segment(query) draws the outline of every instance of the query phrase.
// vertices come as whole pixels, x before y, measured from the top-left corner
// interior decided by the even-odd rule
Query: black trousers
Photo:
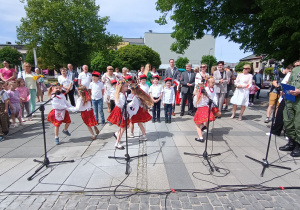
[[[111,113],[115,107],[115,100],[110,100],[110,107]]]
[[[284,125],[283,120],[283,113],[285,106],[285,102],[286,101],[282,100],[278,107],[278,108],[274,124],[272,128],[271,133],[275,135],[280,136],[281,133]]]
[[[178,86],[174,85],[175,99],[176,99],[177,91],[177,87]],[[172,105],[172,112],[175,112],[176,100],[175,102],[173,107]]]
[[[182,93],[181,108],[181,113],[183,113],[184,115],[186,102],[187,98],[188,100],[188,111],[190,114],[193,113],[193,94],[188,91],[186,94]]]
[[[152,108],[152,116],[154,120],[156,119],[160,120],[160,114],[161,104],[161,100],[160,100],[156,103],[154,103],[154,106]],[[159,98],[152,97],[156,100]]]
[[[261,84],[256,84],[256,87],[257,85],[260,89],[257,91],[256,98],[259,99],[260,90],[261,88]]]
[[[76,106],[75,103],[75,97],[74,99],[75,89],[73,85],[73,89],[69,91],[67,95],[69,96],[70,102],[72,106]]]
[[[253,103],[254,102],[254,98],[255,94],[249,94],[249,102]]]

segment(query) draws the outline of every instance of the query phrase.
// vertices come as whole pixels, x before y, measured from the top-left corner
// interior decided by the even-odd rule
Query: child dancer
[[[138,78],[140,78],[140,85],[139,85],[142,90],[146,93],[149,94],[149,86],[146,84],[147,76],[143,74],[144,75],[142,75]]]
[[[86,87],[84,86],[82,86],[78,88],[79,93],[79,97],[77,100],[76,107],[76,111],[81,111],[81,116],[84,122],[87,126],[92,136],[91,139],[95,141],[96,137],[93,131],[92,127],[94,127],[94,129],[97,136],[99,133],[99,131],[97,127],[95,126],[99,123],[96,120],[91,104],[91,98],[89,93],[88,92]]]
[[[111,112],[114,108],[115,106],[115,94],[116,90],[117,80],[112,80],[111,83],[112,86],[110,90],[109,91],[110,108]]]
[[[20,78],[16,80],[18,81],[17,82],[18,86],[16,90],[18,90],[20,95],[20,99],[22,104],[21,111],[21,118],[22,122],[24,122],[26,121],[24,117],[24,109],[26,109],[27,116],[29,113],[29,101],[28,103],[29,95],[29,89],[25,86],[25,82],[24,79]]]
[[[10,99],[10,105],[11,115],[13,123],[12,126],[13,128],[18,126],[16,123],[16,117],[19,121],[19,124],[22,125],[23,125],[22,121],[21,120],[21,116],[19,115],[21,108],[20,94],[19,93],[16,89],[17,87],[17,83],[14,81],[10,81],[9,84],[9,88],[10,88],[7,92]]]
[[[47,119],[47,121],[51,122],[55,127],[55,142],[58,146],[59,142],[59,136],[58,138],[59,128],[62,123],[65,123],[65,126],[62,132],[67,136],[71,136],[71,135],[68,130],[68,128],[71,122],[69,114],[70,113],[66,110],[68,109],[73,111],[75,108],[66,100],[65,96],[62,92],[62,89],[60,84],[58,83],[54,83],[56,84],[51,84],[51,86],[48,90],[48,95],[50,98],[53,93],[52,99],[52,108],[53,108],[49,113]]]
[[[3,141],[4,139],[4,135],[8,134],[8,128],[9,120],[8,111],[9,97],[5,90],[2,89],[3,87],[4,82],[2,81],[0,81],[0,141]]]
[[[175,100],[175,92],[173,87],[171,87],[172,82],[172,78],[167,77],[164,81],[165,81],[165,86],[163,90],[163,94],[162,101],[164,107],[165,113],[165,123],[171,123],[172,110],[172,106],[174,106]],[[152,84],[151,88],[153,86]]]
[[[103,99],[105,87],[101,81],[99,81],[100,73],[95,71],[93,72],[92,73],[92,81],[89,86],[88,88],[91,92],[92,103],[93,105],[94,114],[98,123],[99,123],[99,114],[97,113],[100,113],[101,120],[101,124],[104,125],[105,123],[105,121],[103,109]]]
[[[159,75],[156,75],[152,77],[153,81],[152,81],[153,83],[150,88],[149,90],[150,96],[154,104],[153,108],[152,109],[152,113],[153,119],[152,117],[152,122],[155,123],[156,119],[160,124],[160,113],[161,101],[163,89],[161,85],[159,84],[158,84],[160,77]]]
[[[202,134],[202,130],[204,130],[205,129],[204,124],[207,122],[208,118],[209,104],[208,106],[209,100],[210,97],[214,102],[216,98],[216,94],[214,86],[214,79],[210,78],[207,83],[207,87],[205,88],[204,88],[203,84],[198,84],[197,88],[197,92],[198,91],[193,100],[194,107],[198,107],[194,117],[194,121],[196,125],[196,129],[198,134],[198,138],[195,138],[196,141],[204,142],[204,140]],[[221,116],[221,113],[216,106],[214,108],[212,104],[213,109],[212,107],[210,114],[209,121],[215,121],[215,116]],[[202,93],[202,89],[205,89],[205,93]]]
[[[124,132],[127,128],[129,124],[129,117],[127,120],[127,125],[126,122],[125,117],[125,113],[122,113],[126,98],[125,95],[128,89],[128,85],[126,81],[124,80],[120,80],[117,84],[115,95],[115,101],[116,105],[113,111],[112,111],[107,119],[107,121],[111,122],[111,123],[116,125],[121,128],[113,135],[116,139],[115,148],[121,150],[125,149],[120,143],[122,136]]]
[[[254,97],[256,93],[260,88],[257,86],[256,85],[255,80],[253,80],[252,85],[249,89],[249,106],[253,106],[254,105],[253,101],[254,103]]]
[[[147,111],[147,107],[153,106],[153,102],[149,96],[149,95],[144,92],[138,85],[134,85],[136,86],[131,86],[131,90],[133,95],[133,99],[131,103],[129,103],[129,110],[133,110],[132,116],[130,120],[132,124],[131,129],[131,135],[129,135],[134,137],[134,123],[138,123],[138,125],[140,128],[142,132],[142,137],[141,135],[140,140],[147,140],[145,129],[142,123],[144,123],[150,121],[152,117],[151,116]]]

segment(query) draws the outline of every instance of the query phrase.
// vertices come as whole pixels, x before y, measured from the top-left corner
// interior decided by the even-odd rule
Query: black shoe
[[[171,118],[170,120],[168,120],[169,125],[171,122]]]
[[[294,150],[296,146],[296,142],[294,140],[290,139],[288,143],[285,145],[281,147],[279,147],[279,150],[282,151],[293,151]]]
[[[200,142],[204,142],[204,138],[203,137],[201,138],[195,138],[196,141]]]
[[[153,123],[155,123],[155,119],[153,117],[152,122]]]
[[[205,127],[204,125],[201,129],[202,132],[207,129],[206,125]]]
[[[165,123],[168,123],[168,119],[165,119]]]
[[[187,113],[192,116],[193,116],[193,113],[191,112]]]
[[[222,110],[224,111],[228,111],[228,106],[224,106],[226,107]]]
[[[180,113],[180,116],[184,116],[184,113]]]
[[[290,155],[293,157],[300,157],[300,144],[299,143],[295,143],[297,144],[293,151],[292,151]]]
[[[157,119],[157,122],[160,123],[161,122],[160,119]]]

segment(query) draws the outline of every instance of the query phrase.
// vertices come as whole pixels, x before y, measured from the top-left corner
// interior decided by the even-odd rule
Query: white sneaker
[[[32,117],[28,117],[28,121],[32,121],[33,120]]]
[[[269,131],[268,133],[266,133],[267,136],[271,136],[270,135]]]
[[[27,121],[23,118],[21,118],[22,123],[23,122],[25,122]]]
[[[147,139],[146,135],[142,135],[139,139],[139,140],[143,140],[146,141]]]
[[[130,138],[134,138],[134,134],[133,133],[129,133],[128,137]]]

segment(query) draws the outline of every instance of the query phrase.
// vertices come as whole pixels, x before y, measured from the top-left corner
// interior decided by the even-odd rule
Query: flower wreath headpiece
[[[51,87],[56,86],[62,86],[62,84],[61,84],[57,82],[58,83],[50,83],[50,86],[53,86]]]
[[[118,81],[118,85],[119,84],[123,85],[129,81],[127,80],[121,80],[123,81]]]

